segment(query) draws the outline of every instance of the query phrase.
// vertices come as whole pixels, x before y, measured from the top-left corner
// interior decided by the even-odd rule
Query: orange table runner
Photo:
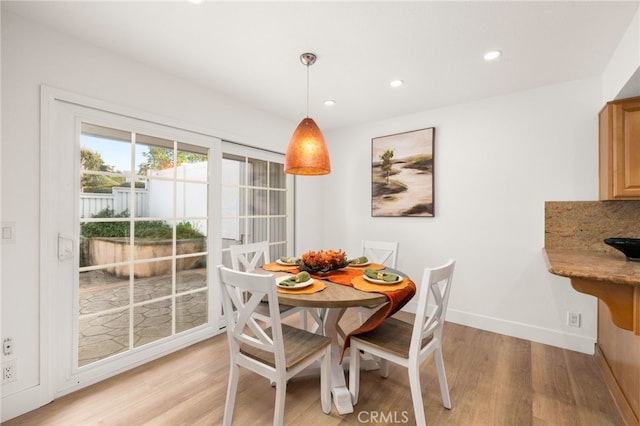
[[[359,327],[347,335],[345,339],[340,361],[341,364],[345,350],[349,347],[351,336],[370,331],[379,326],[385,319],[399,311],[405,304],[409,302],[416,292],[416,287],[414,282],[406,277],[402,282],[396,285],[372,285],[380,289],[363,290],[377,292],[385,295],[389,299],[390,303],[384,305],[376,311]],[[352,280],[362,279],[364,267],[347,267],[340,270],[334,271],[326,275],[310,274],[314,278],[325,280],[339,284],[353,286],[357,289],[359,285],[354,286]],[[280,265],[276,263],[270,263],[261,267],[269,271],[283,271],[295,274],[300,271],[295,267]],[[371,264],[367,267],[376,266],[374,269],[384,269],[384,265]]]

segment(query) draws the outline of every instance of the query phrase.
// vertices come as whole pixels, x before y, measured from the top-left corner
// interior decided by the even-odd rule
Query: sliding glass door
[[[232,245],[266,240],[270,243],[272,259],[293,252],[293,178],[283,173],[284,155],[222,141],[217,138],[107,110],[98,102],[99,107],[84,106],[63,96],[48,98],[43,144],[43,248],[42,272],[50,297],[45,300],[43,346],[43,368],[51,374],[50,395],[55,398],[220,333],[223,326],[215,265],[230,265],[228,249]]]
[[[222,260],[225,265],[231,267],[229,247],[232,245],[268,241],[270,246],[270,256],[272,260],[293,252],[293,177],[284,173],[284,156],[282,155],[233,144],[223,144],[221,189],[222,193],[222,229],[221,236]]]

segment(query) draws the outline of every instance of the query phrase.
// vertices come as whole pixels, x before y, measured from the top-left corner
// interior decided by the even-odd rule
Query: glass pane
[[[286,188],[286,175],[284,172],[284,164],[279,163],[275,163],[271,162],[273,163],[269,163],[269,187],[272,188],[282,188],[282,189]]]
[[[268,167],[268,162],[261,160],[249,158],[248,161],[249,169],[248,186],[267,187]]]
[[[267,225],[267,218],[255,218],[253,219],[248,219],[248,237],[246,243],[260,242],[263,241],[268,240]]]
[[[170,140],[142,134],[136,134],[135,155],[138,175],[153,175],[164,170],[169,170],[171,174],[174,163],[174,143]],[[159,175],[166,176],[166,172]]]
[[[239,216],[240,214],[240,200],[244,190],[242,190],[237,187],[221,187],[222,195],[222,217]]]
[[[79,334],[78,365],[82,366],[128,350],[129,346],[129,315],[128,310],[123,310],[118,312],[82,318],[79,319]]]
[[[176,276],[176,292],[179,293],[205,287],[207,286],[207,267],[206,256],[194,256],[196,257],[181,258],[177,260],[178,264],[178,270]]]
[[[222,252],[222,263],[225,267],[232,268],[231,258],[230,251],[227,250]]]
[[[269,218],[269,222],[270,230],[269,228],[270,238],[270,242],[287,241],[286,224],[286,217],[280,217],[278,218]]]
[[[247,215],[249,216],[266,215],[268,211],[267,209],[268,201],[268,191],[263,189],[248,189],[248,210]]]
[[[140,306],[134,307],[134,347],[138,347],[171,335],[172,333],[172,301],[169,299],[159,301],[150,303]]]
[[[178,143],[178,155],[177,166],[178,164],[177,177],[178,180],[186,180],[206,182],[208,181],[208,162],[207,149],[193,146],[182,143]]]
[[[108,272],[104,269],[82,272],[79,273],[79,314],[84,315],[112,309],[128,305],[129,301],[129,278],[120,278]]]
[[[246,166],[244,157],[237,156],[229,154],[224,154],[222,162],[222,185],[245,185],[245,174]]]
[[[270,258],[272,261],[276,259],[278,259],[283,256],[290,256],[290,255],[286,253],[286,243],[281,243],[283,244],[274,244],[270,246]]]
[[[130,132],[83,123],[82,125],[80,141],[81,155],[81,170],[88,170],[104,172],[129,173],[132,169],[131,164],[131,140],[132,136]]]
[[[102,195],[103,197],[107,197],[111,194],[114,187],[128,186],[127,180],[124,175],[105,175],[93,172],[86,172],[81,174],[80,182],[81,186],[81,200],[89,194],[94,195]]]
[[[201,219],[193,219],[191,220],[181,221],[177,223],[176,236],[178,240],[189,239],[202,239],[200,246],[203,249],[199,251],[206,251],[206,237],[208,225],[207,224],[207,220]]]
[[[207,299],[208,293],[203,291],[176,297],[176,333],[178,333],[193,328],[206,323],[208,315],[208,306]]]
[[[206,184],[187,182],[178,182],[176,189],[176,217],[206,217],[208,209],[208,185]]]
[[[134,183],[136,188],[132,189],[130,181],[121,186],[111,188],[111,200],[113,211],[116,216],[120,215],[124,217],[132,215],[134,212],[136,217],[145,217],[149,216],[148,211],[149,206],[148,197],[147,180],[138,180]],[[131,196],[132,190],[134,191],[134,199],[132,200]]]
[[[286,192],[282,191],[269,191],[269,215],[286,215]]]
[[[81,224],[80,249],[80,267],[103,265],[117,263],[121,263],[130,261],[130,248],[131,242],[128,236],[130,233],[130,227],[129,222],[95,222]],[[128,268],[121,266],[113,266],[106,269],[107,272],[121,278],[128,278],[129,274]]]
[[[155,259],[169,257],[174,255],[173,233],[174,234],[173,226],[170,222],[160,221],[137,221],[135,224],[135,230],[136,238],[133,246],[134,256],[134,260],[149,259]],[[142,264],[136,265],[135,272],[137,277],[148,277],[171,274],[171,260],[164,260],[149,264]],[[179,242],[177,246],[178,250],[201,249],[203,245],[201,241],[190,244]],[[181,225],[181,229],[185,227],[185,225]]]
[[[173,217],[174,211],[174,193],[175,183],[169,180],[149,179],[147,185],[148,197],[147,195],[148,211],[147,217]],[[173,169],[166,169],[168,170],[150,172],[157,176],[157,175],[161,174],[166,177],[173,177]]]
[[[229,245],[224,243],[226,242],[224,241],[235,242],[239,241],[242,233],[241,222],[240,218],[228,218],[226,219],[222,219],[222,231],[223,247],[227,246]]]
[[[139,263],[134,265],[134,302],[138,303],[143,301],[156,299],[162,297],[172,294],[172,260],[166,260],[164,261]]]

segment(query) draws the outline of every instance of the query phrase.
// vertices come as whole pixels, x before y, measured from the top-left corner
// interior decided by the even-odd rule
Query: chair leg
[[[448,409],[452,408],[447,380],[441,346],[435,351],[434,355],[438,377],[441,394],[444,407]]]
[[[359,395],[360,367],[360,352],[356,344],[352,340],[350,349],[349,366],[349,381],[348,386],[352,401],[353,406],[357,404]]]
[[[420,384],[419,371],[419,365],[416,361],[416,363],[409,363],[408,369],[409,379],[414,410],[415,415],[416,425],[421,426],[426,425],[426,420],[424,411],[424,407],[422,397],[422,393]]]
[[[325,354],[322,360],[321,367],[321,387],[320,391],[321,393],[321,404],[322,410],[325,414],[329,414],[331,410],[331,346],[327,346],[325,350]]]
[[[387,378],[389,374],[389,369],[388,362],[387,360],[383,358],[379,358],[379,362],[380,376],[384,378]]]
[[[275,402],[274,415],[273,426],[279,426],[283,425],[285,404],[286,394],[286,387],[287,383],[286,379],[282,378],[282,380],[276,380],[276,393]]]
[[[239,377],[239,367],[235,364],[230,365],[230,372],[228,385],[227,390],[226,400],[223,418],[223,426],[231,426],[232,422],[233,414],[234,409],[238,383]]]

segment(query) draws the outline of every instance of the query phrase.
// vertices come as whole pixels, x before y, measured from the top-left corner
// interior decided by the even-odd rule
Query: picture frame
[[[371,171],[372,180],[371,209],[372,217],[434,217],[434,157],[435,126],[422,129],[384,136],[372,138],[371,157],[372,166]]]

